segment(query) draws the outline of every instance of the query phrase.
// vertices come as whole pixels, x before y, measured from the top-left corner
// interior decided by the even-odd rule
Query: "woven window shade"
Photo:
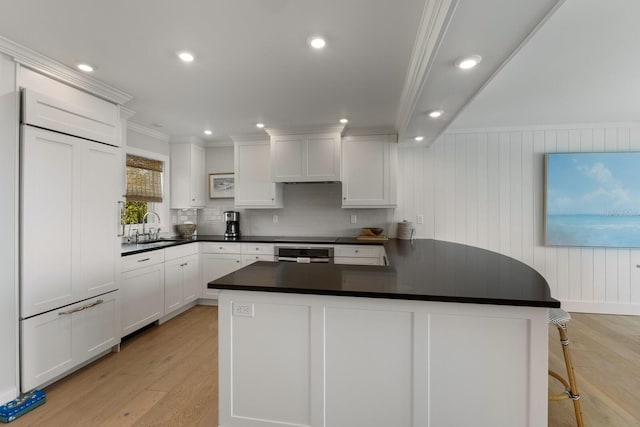
[[[127,154],[126,159],[127,180],[126,201],[158,202],[162,202],[162,182],[163,162],[138,156]]]

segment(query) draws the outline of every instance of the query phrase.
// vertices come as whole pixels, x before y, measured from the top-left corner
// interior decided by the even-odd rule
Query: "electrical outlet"
[[[416,223],[418,224],[422,224],[424,223],[424,219],[423,215],[417,215],[416,219]]]
[[[254,315],[254,306],[253,304],[241,303],[234,303],[233,306],[233,314],[234,316],[238,316],[253,317]]]
[[[278,216],[279,215],[275,214],[273,216],[273,223],[278,223]]]
[[[357,222],[357,215],[351,215],[350,217],[350,221],[352,224],[356,224]]]

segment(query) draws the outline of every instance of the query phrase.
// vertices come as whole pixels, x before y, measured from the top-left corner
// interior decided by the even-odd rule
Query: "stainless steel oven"
[[[333,263],[333,246],[327,245],[314,245],[284,244],[276,247],[275,248],[276,261],[281,262],[314,263]]]

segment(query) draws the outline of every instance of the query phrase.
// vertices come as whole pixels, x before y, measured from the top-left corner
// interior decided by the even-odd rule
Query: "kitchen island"
[[[325,265],[258,262],[208,284],[219,290],[219,337],[220,427],[247,426],[490,426],[544,426],[547,422],[547,319],[549,307],[559,307],[559,302],[551,297],[546,281],[530,267],[508,257],[481,249],[437,240],[391,241],[384,243],[390,266]]]

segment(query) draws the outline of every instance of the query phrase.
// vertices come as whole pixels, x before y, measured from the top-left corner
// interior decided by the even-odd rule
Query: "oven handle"
[[[331,258],[317,258],[295,257],[280,257],[280,256],[276,258],[278,262],[286,262],[309,263],[331,263]]]

